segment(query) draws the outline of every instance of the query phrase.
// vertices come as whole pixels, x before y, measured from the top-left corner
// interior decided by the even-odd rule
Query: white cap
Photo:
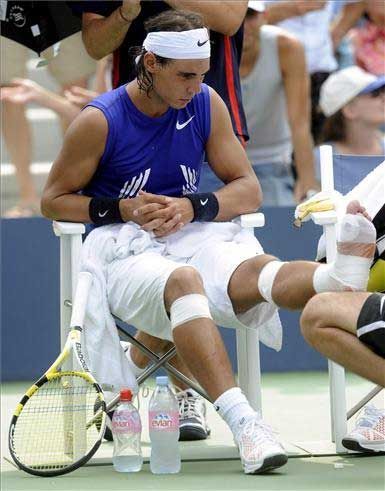
[[[248,8],[253,10],[257,12],[264,12],[265,10],[265,3],[264,1],[260,1],[256,0],[254,1],[249,1],[248,4]]]
[[[322,85],[320,92],[320,106],[323,113],[328,117],[336,113],[348,103],[360,94],[368,93],[385,85],[385,77],[377,77],[363,70],[357,66],[352,66],[338,71],[330,75]]]

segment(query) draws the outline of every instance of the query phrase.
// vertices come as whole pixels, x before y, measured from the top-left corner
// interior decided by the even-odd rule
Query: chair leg
[[[262,414],[261,375],[260,370],[259,341],[259,335],[257,330],[251,329],[244,330],[238,329],[236,333],[237,345],[238,377],[239,385],[245,394],[254,410],[258,411]]]

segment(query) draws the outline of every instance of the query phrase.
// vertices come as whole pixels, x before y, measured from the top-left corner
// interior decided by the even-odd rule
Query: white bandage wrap
[[[376,235],[376,229],[372,223],[360,214],[346,214],[340,224],[337,236],[337,252],[335,260],[332,264],[322,265],[318,267],[314,274],[313,281],[314,290],[318,293],[329,291],[341,291],[345,290],[362,291],[366,290],[370,268],[375,253]]]
[[[200,28],[179,32],[172,32],[168,31],[152,32],[147,35],[143,43],[143,47],[148,51],[165,58],[174,59],[204,59],[209,58],[211,49],[208,30],[205,28]]]
[[[258,288],[261,295],[267,302],[273,305],[276,305],[272,298],[272,289],[275,278],[277,274],[280,269],[286,262],[278,261],[271,261],[264,266],[259,276],[258,283]]]
[[[171,328],[173,329],[189,321],[200,318],[207,318],[212,319],[210,311],[207,297],[201,294],[189,294],[175,300],[170,307],[170,312]]]

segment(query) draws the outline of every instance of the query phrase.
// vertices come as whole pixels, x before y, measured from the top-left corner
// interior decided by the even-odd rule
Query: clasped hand
[[[173,233],[179,230],[186,224],[193,220],[193,209],[190,201],[186,198],[174,198],[140,191],[138,195],[134,198],[121,199],[120,204],[120,210],[123,221],[132,221],[140,225],[142,229],[149,232],[152,231],[156,237],[162,237]]]

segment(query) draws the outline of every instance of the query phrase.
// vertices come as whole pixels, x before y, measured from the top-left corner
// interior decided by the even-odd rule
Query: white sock
[[[243,419],[257,414],[250,405],[245,396],[239,387],[234,387],[223,393],[214,403],[215,408],[230,428],[235,438],[237,437],[239,426]]]
[[[129,342],[121,341],[120,342],[121,345],[125,351],[125,354],[128,361],[133,374],[134,374],[137,379],[142,373],[143,373],[146,368],[141,368],[136,365],[133,361],[131,355],[131,349],[132,345]]]
[[[320,265],[316,270],[313,277],[313,285],[316,292],[339,291],[347,290],[362,291],[366,290],[370,268],[374,256],[376,239],[376,231],[374,225],[361,214],[346,214],[341,222],[337,237],[337,254],[334,262],[326,265]]]

